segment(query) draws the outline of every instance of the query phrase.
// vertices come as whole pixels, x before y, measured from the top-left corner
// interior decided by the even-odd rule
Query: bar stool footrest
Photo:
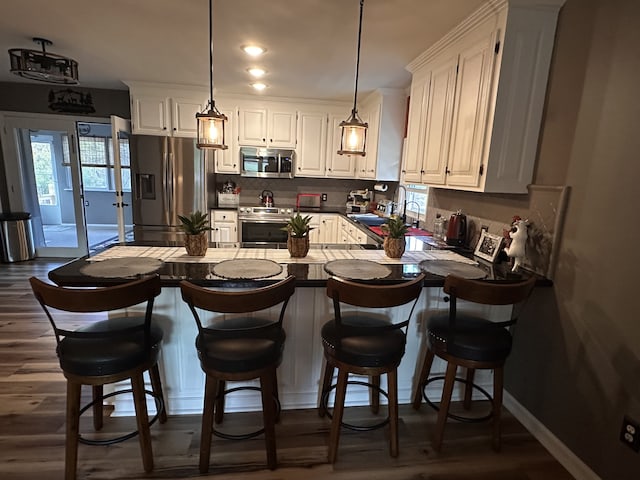
[[[342,427],[355,431],[368,431],[378,429],[383,427],[389,423],[391,417],[387,416],[383,421],[372,425],[362,426],[350,424],[345,422],[341,422]],[[328,399],[330,392],[336,388],[338,384],[333,384],[327,391],[323,392],[321,399],[321,407],[329,419],[333,419],[333,415],[328,411]],[[369,382],[350,380],[346,385],[358,385],[365,386],[376,391],[388,399],[388,393],[380,387]]]
[[[447,417],[461,422],[470,423],[474,423],[483,422],[493,417],[493,410],[488,414],[481,417],[466,417],[451,413],[447,413]],[[429,399],[426,393],[426,388],[428,384],[434,382],[434,381],[445,380],[445,376],[437,376],[428,379],[424,384],[422,392],[425,402],[435,410],[438,411],[440,410],[439,406],[437,405]],[[471,382],[471,387],[479,391],[491,402],[493,401],[492,396],[483,388]],[[455,377],[454,381],[463,383],[468,385],[470,382],[463,378]]]
[[[78,441],[83,444],[88,445],[110,445],[122,442],[137,436],[140,431],[137,430],[121,436],[108,439],[100,440],[87,439],[79,435]],[[97,402],[101,402],[105,399],[121,394],[128,393],[132,393],[133,389],[124,389],[105,394],[99,397],[90,402],[80,409],[79,416],[81,415],[90,408]],[[165,406],[162,398],[156,395],[153,391],[145,390],[145,393],[153,397],[156,404],[156,413],[153,418],[149,421],[149,427],[151,427],[158,419],[160,415],[164,410]]]
[[[256,437],[264,433],[264,428],[245,434],[230,434],[220,431],[213,427],[212,430],[212,434],[220,438],[231,440],[244,440]],[[241,390],[246,390],[261,391],[261,387],[247,386],[242,386],[225,390],[224,392],[221,392],[223,396]],[[274,395],[273,398],[276,405],[276,418],[278,417],[281,411],[281,405],[278,397]],[[218,393],[216,401],[220,398]]]

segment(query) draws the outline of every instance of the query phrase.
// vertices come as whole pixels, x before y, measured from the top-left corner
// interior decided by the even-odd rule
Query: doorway
[[[77,257],[86,255],[107,245],[132,238],[131,185],[127,121],[115,118],[116,128],[106,119],[79,120],[73,117],[43,115],[7,116],[3,133],[3,148],[9,198],[12,211],[25,211],[31,214],[37,257]]]

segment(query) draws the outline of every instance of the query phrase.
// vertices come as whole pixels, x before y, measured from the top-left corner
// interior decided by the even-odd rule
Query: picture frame
[[[474,255],[490,262],[494,263],[502,247],[503,241],[503,236],[495,235],[489,233],[485,230],[483,230],[475,249]]]

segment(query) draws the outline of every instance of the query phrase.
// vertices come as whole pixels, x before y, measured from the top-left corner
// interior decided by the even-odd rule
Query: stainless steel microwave
[[[295,150],[274,149],[255,147],[240,147],[240,154],[241,175],[248,177],[275,178],[293,178],[295,170]]]

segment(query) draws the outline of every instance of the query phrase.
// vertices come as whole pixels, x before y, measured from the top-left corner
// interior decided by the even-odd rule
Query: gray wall
[[[17,78],[17,82],[0,82],[0,111],[58,114],[64,115],[65,113],[52,111],[49,107],[48,95],[51,90],[57,91],[68,88],[85,93],[91,93],[94,107],[96,111],[86,115],[93,117],[107,117],[115,115],[125,118],[130,118],[130,107],[128,90],[115,90],[84,88],[80,85],[76,86],[64,86],[52,84],[42,84],[28,83]],[[82,116],[75,113],[71,115]]]
[[[619,436],[624,413],[640,422],[640,319],[632,304],[638,272],[637,248],[640,232],[635,214],[639,204],[640,160],[640,102],[638,98],[638,79],[640,75],[640,3],[636,0],[568,0],[561,12],[535,180],[535,184],[558,185],[567,184],[572,188],[553,288],[536,291],[526,315],[519,324],[512,355],[506,366],[506,390],[603,479],[628,480],[640,478],[640,456],[621,443]],[[432,204],[451,210],[461,208],[468,214],[505,221],[527,204],[527,197],[489,195],[433,190]]]

